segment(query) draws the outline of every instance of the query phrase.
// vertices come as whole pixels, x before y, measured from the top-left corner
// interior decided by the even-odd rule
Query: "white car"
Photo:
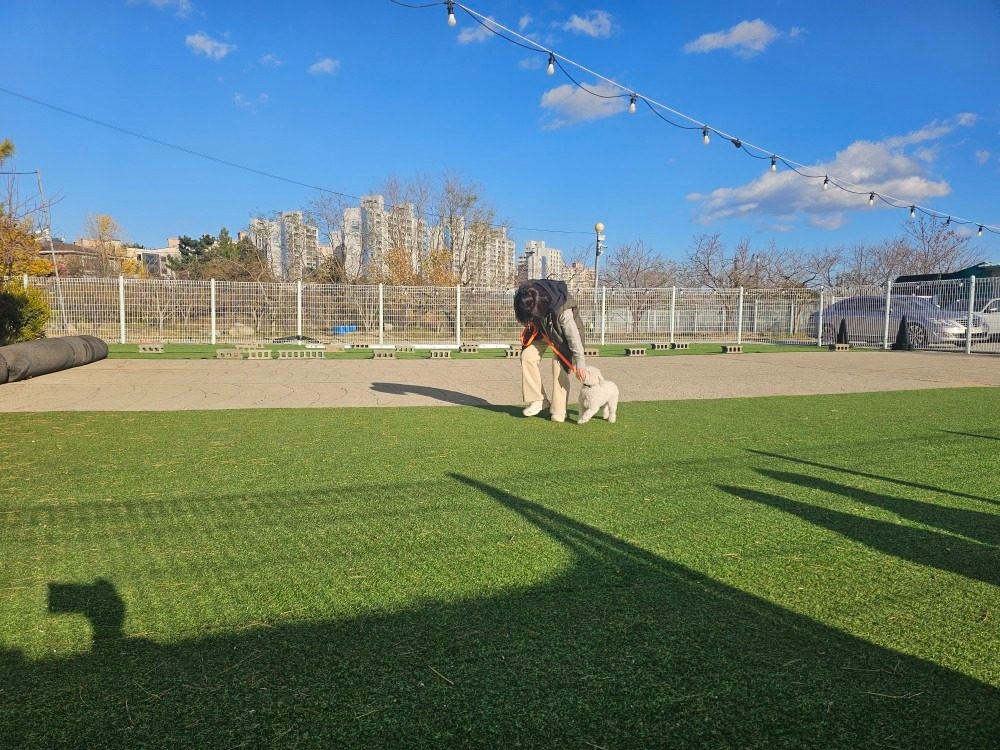
[[[1000,297],[994,296],[985,296],[974,301],[973,313],[982,318],[988,330],[988,340],[1000,340]],[[968,299],[963,299],[950,304],[947,308],[951,313],[968,313]]]

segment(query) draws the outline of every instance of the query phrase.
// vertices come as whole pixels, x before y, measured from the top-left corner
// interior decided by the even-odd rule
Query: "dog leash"
[[[572,373],[582,382],[585,376],[581,372],[570,360],[566,358],[541,328],[532,321],[527,324],[521,333],[521,339],[522,347],[525,348],[533,343],[540,334],[552,350],[555,356],[567,367],[568,371]]]

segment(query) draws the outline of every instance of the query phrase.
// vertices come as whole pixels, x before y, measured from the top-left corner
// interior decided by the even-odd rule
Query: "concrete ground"
[[[270,361],[114,359],[19,382],[0,385],[0,412],[65,411],[136,411],[367,406],[504,405],[521,404],[518,360],[278,360]],[[1000,386],[1000,357],[928,352],[863,352],[834,352],[672,356],[639,358],[594,358],[589,363],[600,367],[605,377],[618,383],[624,401],[822,394],[978,386]]]

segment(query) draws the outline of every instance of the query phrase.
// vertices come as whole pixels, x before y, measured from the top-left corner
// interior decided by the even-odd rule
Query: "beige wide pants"
[[[540,364],[542,355],[549,346],[543,341],[533,343],[523,349],[520,356],[522,380],[522,392],[523,400],[527,403],[544,400],[545,396],[542,383]],[[550,415],[562,416],[566,415],[570,383],[569,375],[560,365],[558,358],[553,357],[551,361],[553,386],[550,399]]]

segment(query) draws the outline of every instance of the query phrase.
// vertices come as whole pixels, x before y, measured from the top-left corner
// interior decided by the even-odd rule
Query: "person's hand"
[[[583,383],[586,379],[588,374],[586,367],[576,368],[576,374],[579,380]]]

